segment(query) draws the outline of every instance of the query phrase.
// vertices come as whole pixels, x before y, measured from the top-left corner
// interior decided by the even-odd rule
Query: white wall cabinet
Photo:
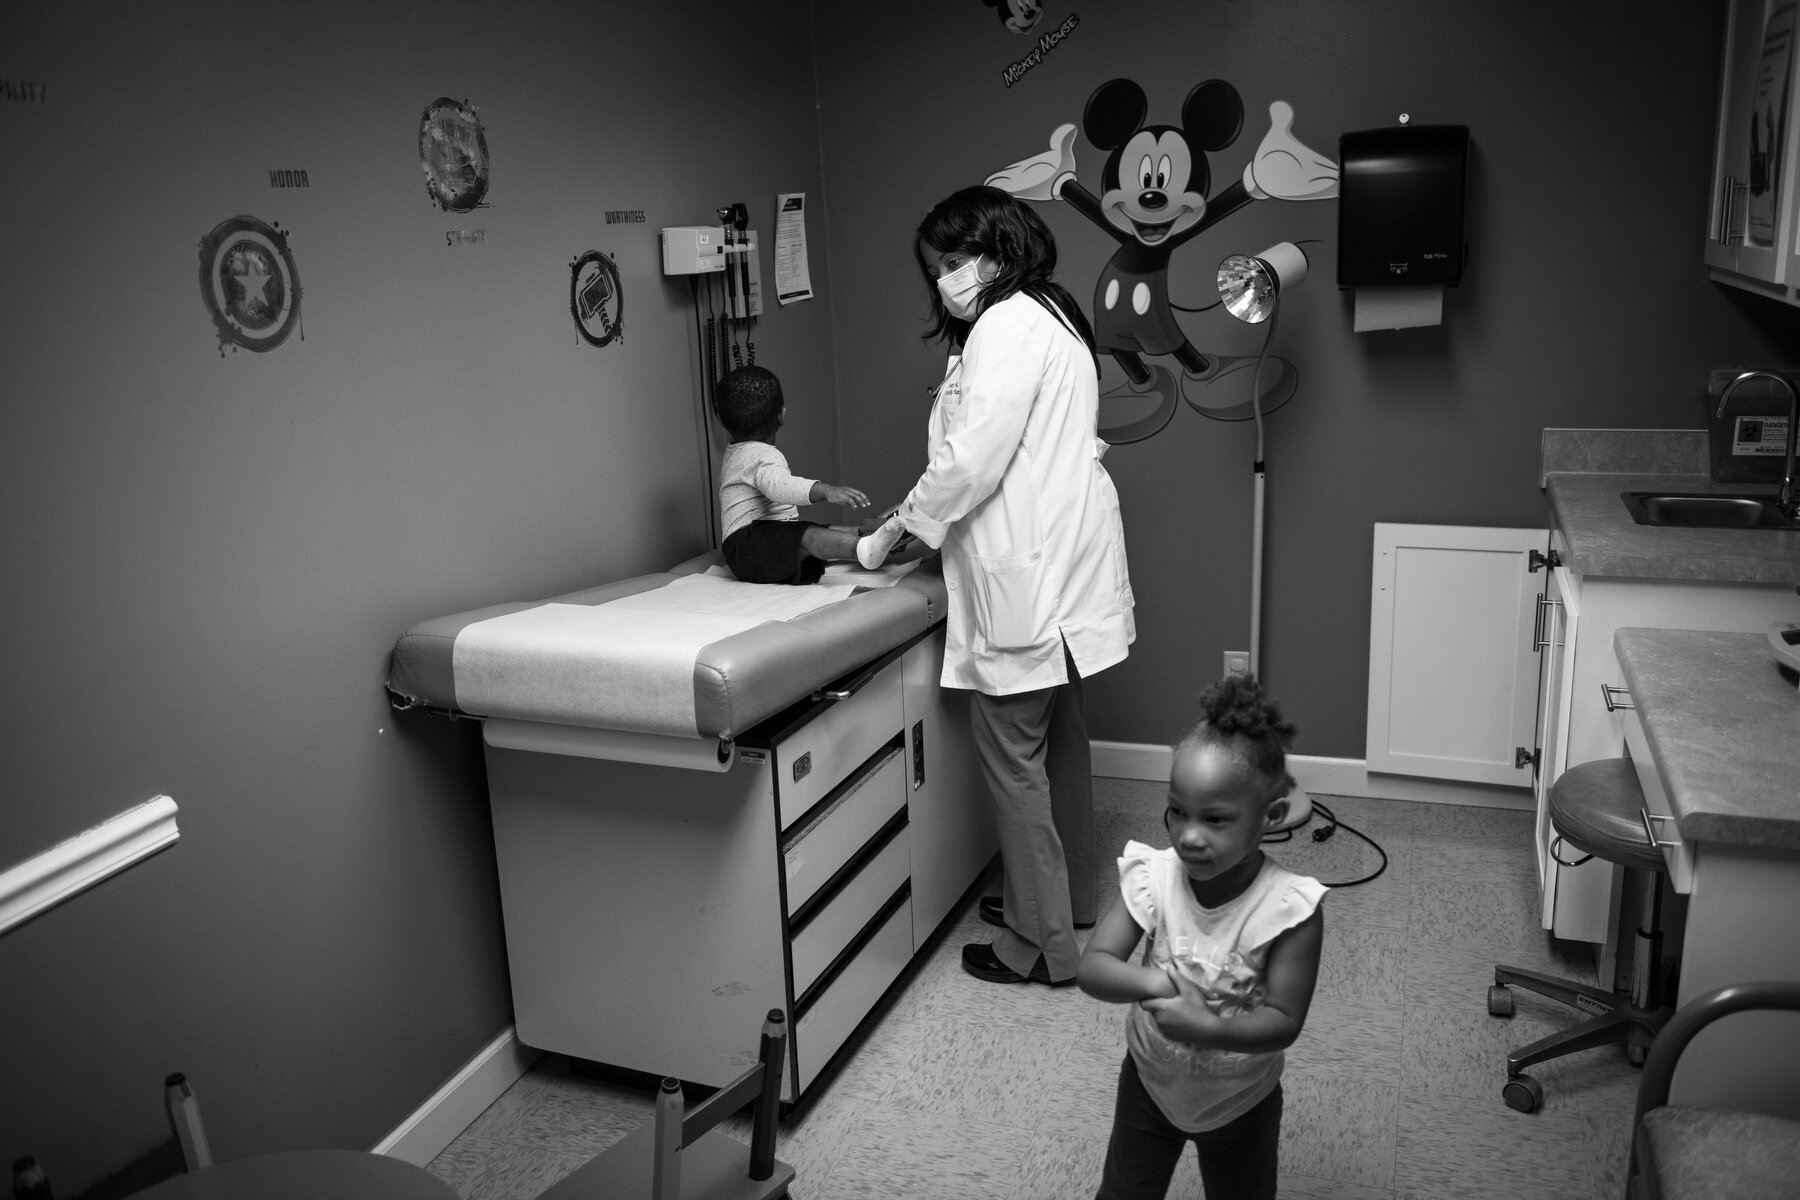
[[[1377,523],[1374,538],[1366,760],[1368,771],[1530,788],[1540,666],[1532,635],[1538,630],[1540,572],[1534,574],[1530,556],[1544,546],[1543,530]]]
[[[1714,280],[1800,305],[1800,204],[1796,200],[1800,121],[1795,121],[1796,88],[1800,83],[1800,49],[1794,40],[1800,7],[1794,0],[1733,0],[1728,7],[1705,258]]]
[[[998,849],[969,731],[966,694],[937,686],[944,641],[942,624],[911,645],[884,657],[837,693],[803,701],[743,735],[728,769],[717,772],[488,747],[487,757],[497,861],[518,1035],[529,1046],[714,1087],[729,1082],[756,1060],[762,1020],[771,1008],[785,1012],[791,1032],[782,1096],[792,1102],[820,1076]]]

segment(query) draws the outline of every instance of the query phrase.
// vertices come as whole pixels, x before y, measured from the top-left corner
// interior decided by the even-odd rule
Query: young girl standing
[[[1207,1196],[1257,1198],[1276,1196],[1283,1052],[1302,1031],[1315,985],[1322,941],[1324,885],[1279,867],[1261,851],[1261,837],[1284,821],[1293,784],[1284,758],[1295,729],[1253,678],[1236,675],[1206,689],[1200,697],[1202,717],[1175,745],[1165,818],[1172,847],[1159,850],[1132,840],[1120,858],[1121,898],[1101,919],[1079,964],[1078,985],[1099,1000],[1131,1004],[1113,1128],[1097,1200],[1163,1198],[1185,1143],[1195,1143]],[[1129,961],[1145,932],[1153,938],[1146,964]]]

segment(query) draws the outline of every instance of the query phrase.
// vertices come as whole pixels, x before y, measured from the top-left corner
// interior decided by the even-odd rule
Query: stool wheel
[[[1521,1074],[1508,1080],[1503,1090],[1504,1101],[1511,1108],[1524,1113],[1532,1113],[1542,1106],[1544,1095],[1542,1087],[1535,1079],[1528,1075]]]
[[[1499,984],[1488,987],[1487,1005],[1490,1015],[1498,1017],[1511,1017],[1514,1012],[1513,996],[1510,988]]]
[[[1634,1067],[1642,1067],[1647,1059],[1650,1048],[1648,1044],[1641,1044],[1634,1041],[1625,1046],[1628,1060]]]

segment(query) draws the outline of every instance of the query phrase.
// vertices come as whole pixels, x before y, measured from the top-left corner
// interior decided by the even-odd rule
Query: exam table
[[[526,1046],[718,1088],[756,1061],[755,1031],[772,1008],[789,1022],[781,1099],[792,1104],[817,1080],[995,855],[997,843],[969,732],[966,693],[940,687],[946,587],[934,559],[868,573],[849,570],[804,587],[738,583],[712,552],[659,572],[543,600],[501,604],[418,623],[395,643],[388,683],[395,704],[481,720],[517,1033]]]

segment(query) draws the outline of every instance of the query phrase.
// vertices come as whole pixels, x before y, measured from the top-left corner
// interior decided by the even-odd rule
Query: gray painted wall
[[[0,465],[5,535],[5,807],[0,866],[9,866],[160,792],[178,801],[181,841],[161,855],[0,937],[0,1162],[34,1153],[68,1196],[166,1140],[160,1085],[176,1069],[192,1079],[220,1156],[303,1146],[372,1146],[512,1020],[476,725],[389,711],[383,687],[392,640],[419,619],[667,567],[705,547],[707,499],[700,472],[689,286],[661,277],[658,229],[710,221],[716,205],[743,200],[768,248],[777,191],[821,193],[806,7],[789,4],[725,35],[689,5],[341,3],[263,8],[218,3],[4,6],[0,74],[44,83],[47,102],[0,105],[0,159],[10,163],[0,247],[0,353],[5,373]],[[221,354],[196,281],[200,237],[240,212],[288,229],[303,289],[303,331],[268,353]],[[796,466],[836,464],[829,311],[823,300],[770,313],[756,328],[759,359],[779,367],[796,401],[783,442]],[[493,164],[488,209],[447,214],[428,201],[415,140],[422,109],[445,94],[480,108]],[[579,339],[568,312],[569,263],[590,248],[617,256],[625,294],[623,342],[596,350]],[[270,189],[274,168],[307,170],[309,189]],[[827,295],[828,261],[815,216],[814,285]],[[448,248],[446,229],[485,228],[485,244]],[[645,209],[645,224],[605,224],[607,209]]]
[[[1009,89],[1001,73],[1033,48],[972,0],[921,0],[905,23],[867,5],[818,6],[822,122],[847,477],[891,503],[922,468],[927,386],[941,375],[942,348],[919,342],[925,301],[909,246],[919,218],[943,195],[1043,149],[1057,124],[1077,122],[1094,87],[1115,76],[1137,80],[1149,97],[1151,123],[1179,124],[1182,99],[1198,81],[1223,77],[1241,91],[1247,118],[1237,144],[1210,157],[1215,191],[1240,173],[1267,129],[1271,101],[1292,103],[1298,137],[1335,160],[1339,134],[1396,121],[1469,125],[1473,144],[1466,282],[1447,294],[1441,328],[1354,335],[1350,300],[1336,289],[1336,202],[1263,202],[1229,217],[1174,254],[1168,285],[1178,303],[1208,304],[1222,256],[1311,237],[1312,278],[1284,300],[1274,350],[1298,365],[1300,392],[1269,420],[1263,674],[1298,724],[1300,753],[1363,758],[1372,524],[1381,521],[1536,527],[1545,518],[1536,476],[1542,427],[1700,427],[1698,395],[1713,364],[1793,356],[1800,313],[1711,284],[1700,263],[1724,10],[1719,3],[1444,4],[1435,0],[1340,4],[1279,0],[1048,2],[1037,34],[1078,16],[1076,28]],[[1131,659],[1097,678],[1088,694],[1094,737],[1160,743],[1189,723],[1196,689],[1217,675],[1222,651],[1248,645],[1253,432],[1183,409],[1156,439],[1113,449],[1106,461],[1121,493],[1140,637]],[[1038,207],[1059,240],[1061,278],[1085,304],[1115,243],[1070,208],[1055,202]],[[1218,311],[1182,319],[1201,350],[1254,355],[1263,334]],[[1076,145],[1080,180],[1097,192],[1104,156],[1082,137]]]
[[[922,344],[909,231],[937,197],[1039,147],[1106,77],[1139,79],[1163,121],[1199,78],[1231,78],[1252,114],[1239,145],[1215,157],[1216,177],[1240,170],[1273,98],[1295,104],[1298,134],[1330,154],[1340,132],[1413,116],[1474,127],[1471,272],[1438,330],[1358,337],[1331,280],[1332,205],[1267,206],[1233,217],[1177,257],[1178,294],[1195,296],[1222,253],[1311,236],[1317,274],[1284,308],[1279,347],[1303,372],[1300,398],[1272,420],[1266,674],[1300,720],[1304,752],[1361,756],[1371,522],[1536,523],[1536,442],[1542,425],[1698,425],[1694,393],[1715,361],[1770,358],[1796,334],[1796,314],[1713,286],[1698,265],[1721,12],[1718,4],[1342,5],[1204,0],[1047,6],[1049,23],[1078,12],[1079,29],[1011,90],[999,74],[1025,47],[974,0],[921,0],[904,13],[842,5],[580,5],[452,3],[322,4],[269,12],[222,4],[6,7],[0,23],[6,78],[45,82],[47,102],[0,108],[0,159],[10,164],[0,271],[5,434],[0,440],[9,650],[0,864],[14,863],[161,791],[181,804],[182,840],[172,849],[0,938],[1,1160],[35,1153],[66,1195],[148,1153],[166,1137],[158,1091],[168,1070],[191,1075],[220,1154],[373,1143],[511,1020],[475,728],[388,711],[381,686],[393,637],[419,619],[664,567],[705,544],[688,289],[660,278],[654,231],[742,199],[767,232],[777,191],[809,192],[816,301],[770,315],[758,328],[759,359],[784,375],[792,412],[782,440],[796,466],[896,499],[921,464],[926,399],[941,353]],[[1139,599],[1140,649],[1092,690],[1096,737],[1156,742],[1185,720],[1196,688],[1247,627],[1249,432],[1182,412],[1156,441],[1114,451]],[[195,282],[199,237],[238,212],[290,229],[304,292],[305,341],[221,358]],[[446,93],[481,107],[494,162],[492,207],[461,218],[428,204],[414,146],[419,111]],[[615,253],[625,281],[625,341],[601,351],[581,345],[566,315],[568,262],[589,248]],[[1049,208],[1069,283],[1085,299],[1110,244],[1072,213]],[[1257,336],[1212,313],[1205,345],[1244,354]],[[271,191],[271,168],[308,169],[310,189]],[[484,245],[448,249],[445,229],[485,227]],[[637,208],[647,224],[605,226],[604,210]],[[1565,262],[1581,272],[1575,287],[1545,282]]]

